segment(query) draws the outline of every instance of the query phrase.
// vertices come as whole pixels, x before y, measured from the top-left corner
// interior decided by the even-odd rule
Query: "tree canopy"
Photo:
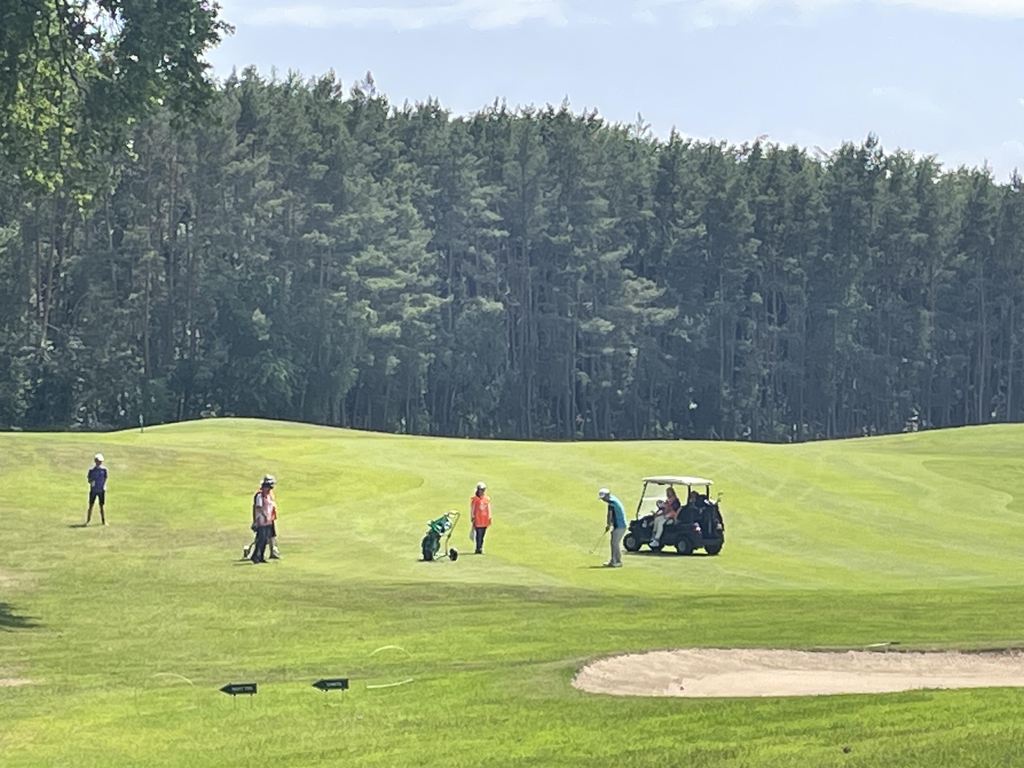
[[[151,83],[139,92],[156,101],[116,145],[103,147],[106,178],[83,203],[26,187],[12,173],[0,177],[0,269],[4,294],[0,307],[0,425],[28,428],[105,428],[224,414],[271,417],[398,432],[518,438],[706,437],[782,441],[1020,419],[1024,402],[1021,309],[1024,297],[1024,183],[998,184],[985,167],[944,170],[936,158],[883,150],[875,136],[823,156],[759,141],[742,145],[651,136],[643,123],[618,125],[567,106],[511,109],[499,102],[470,116],[454,116],[435,101],[393,106],[369,78],[345,91],[334,76],[267,78],[250,69],[226,79],[190,123],[180,121],[181,102]],[[212,6],[181,3],[204,11],[207,34],[221,33]]]
[[[88,172],[104,151],[120,150],[131,124],[157,105],[165,105],[176,115],[193,115],[214,95],[205,74],[208,67],[202,56],[230,29],[217,18],[219,6],[207,0],[20,0],[0,5],[0,152],[7,164],[25,183],[39,185],[48,190],[58,186],[73,187],[82,195],[90,194]]]

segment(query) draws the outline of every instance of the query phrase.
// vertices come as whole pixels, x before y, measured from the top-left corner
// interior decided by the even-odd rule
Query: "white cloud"
[[[835,6],[848,0],[639,0],[636,11],[631,15],[634,20],[652,24],[671,18],[680,19],[685,23],[694,28],[702,29],[735,24],[752,15],[755,11],[765,8],[781,9],[785,11],[794,11],[803,14],[828,6]]]
[[[538,21],[553,25],[610,23],[613,16],[624,17],[627,13],[635,24],[655,24],[663,20],[664,12],[670,8],[673,17],[683,19],[693,26],[704,27],[735,23],[759,10],[774,9],[808,15],[823,9],[862,2],[892,6],[909,6],[927,10],[977,15],[1024,18],[1024,0],[635,0],[628,4],[601,0],[441,0],[342,0],[221,0],[227,20],[237,23],[270,26],[295,26],[318,27],[388,25],[400,30],[418,29],[447,24],[462,23],[477,29],[494,29],[513,26],[529,21]]]
[[[1017,17],[1024,17],[1024,3],[1019,0],[873,0],[877,3],[889,5],[908,5],[930,10],[976,15]]]
[[[912,7],[924,10],[980,16],[1018,18],[1024,18],[1024,0],[640,0],[637,4],[639,10],[632,15],[635,20],[643,13],[645,22],[660,8],[672,7],[694,26],[703,27],[734,23],[758,10],[770,8],[808,13],[828,8],[865,2],[876,5]]]
[[[265,3],[227,0],[224,17],[237,22],[263,26],[283,25],[312,27],[363,26],[374,24],[388,24],[400,30],[419,29],[443,24],[464,23],[476,29],[493,29],[515,25],[532,20],[543,21],[556,26],[569,23],[562,0],[429,0],[425,2],[413,0],[391,0],[378,4],[357,0],[337,2],[310,2],[292,3],[287,0]]]

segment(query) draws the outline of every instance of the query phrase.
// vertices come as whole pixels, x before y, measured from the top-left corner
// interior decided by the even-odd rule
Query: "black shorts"
[[[94,504],[98,500],[101,506],[105,506],[105,490],[98,490],[91,489],[89,495],[89,502],[90,506]]]
[[[276,537],[276,525],[273,521],[269,526],[269,533],[268,535],[270,539]]]

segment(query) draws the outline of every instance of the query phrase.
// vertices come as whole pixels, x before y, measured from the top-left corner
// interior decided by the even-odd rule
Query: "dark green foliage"
[[[91,197],[103,171],[99,164],[103,151],[119,151],[132,124],[162,103],[178,116],[197,115],[214,95],[204,74],[209,66],[202,57],[230,28],[218,19],[219,6],[209,0],[17,0],[0,6],[0,157],[27,188],[61,192],[80,204]]]
[[[29,188],[12,175],[0,176],[0,333],[0,421],[4,426],[104,428],[232,413],[401,432],[522,438],[701,437],[785,441],[1019,419],[1023,408],[1020,304],[1024,293],[1024,194],[1019,178],[999,186],[985,169],[943,171],[935,159],[884,151],[874,137],[815,160],[797,148],[652,139],[643,123],[622,127],[563,107],[511,110],[498,103],[470,117],[455,118],[434,101],[395,109],[368,78],[345,93],[335,77],[267,79],[250,69],[228,79],[190,125],[182,125],[189,79],[122,85],[128,101],[162,89],[170,104],[133,125],[126,151],[66,146],[67,157],[107,152],[102,178],[91,176],[95,163]],[[221,30],[207,14],[207,37]]]

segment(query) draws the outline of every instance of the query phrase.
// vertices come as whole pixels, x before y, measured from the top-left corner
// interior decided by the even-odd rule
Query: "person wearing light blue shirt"
[[[598,492],[598,497],[607,504],[606,532],[611,531],[610,545],[611,549],[611,556],[605,567],[622,567],[621,552],[621,542],[626,530],[625,512],[621,501],[606,488],[601,488]]]

